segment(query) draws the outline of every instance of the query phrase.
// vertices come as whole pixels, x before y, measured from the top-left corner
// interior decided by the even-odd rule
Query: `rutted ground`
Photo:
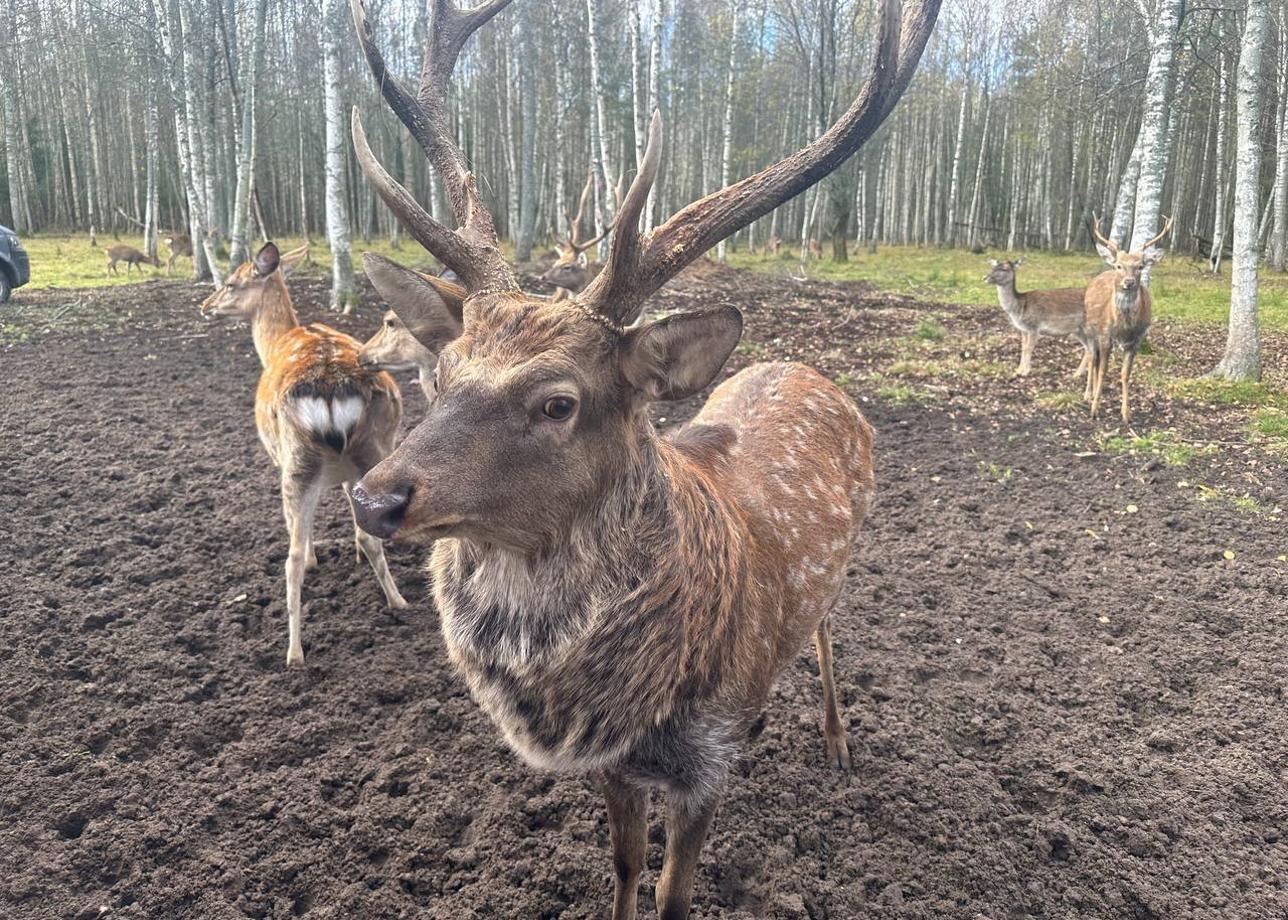
[[[697,918],[1272,917],[1288,913],[1288,752],[1288,578],[1283,457],[1247,442],[1245,408],[1171,398],[1160,371],[1209,365],[1221,345],[1217,332],[1161,327],[1143,367],[1135,444],[1060,397],[1077,355],[1044,340],[1032,381],[1008,377],[1017,350],[996,310],[918,304],[847,286],[697,270],[657,301],[669,309],[733,302],[745,310],[749,332],[731,367],[772,356],[807,360],[848,385],[878,430],[878,500],[836,617],[837,669],[855,768],[847,777],[823,769],[817,679],[806,651],[788,671],[721,809],[697,879]],[[305,580],[307,670],[286,672],[282,569],[287,548],[273,473],[254,436],[250,410],[257,368],[246,330],[197,320],[198,291],[175,282],[83,293],[25,294],[27,331],[43,307],[80,302],[62,316],[91,317],[0,353],[0,526],[0,915],[19,917],[308,917],[606,917],[611,874],[602,802],[585,780],[533,774],[502,746],[446,663],[416,550],[393,548],[390,561],[413,609],[389,613],[366,565],[355,566],[344,501],[332,495],[320,525],[320,568]],[[319,318],[325,292],[317,279],[292,281],[307,318]],[[642,909],[650,916],[662,833],[655,813]],[[360,316],[336,321],[359,336],[376,327],[372,300]],[[659,407],[668,424],[693,412],[691,405]],[[409,385],[408,417],[424,405]]]

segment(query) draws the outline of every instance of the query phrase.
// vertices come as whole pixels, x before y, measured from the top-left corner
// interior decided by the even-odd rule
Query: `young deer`
[[[411,323],[405,322],[393,309],[385,311],[380,329],[359,348],[358,360],[363,367],[392,373],[417,370],[419,382],[427,398],[432,400],[434,371],[439,357],[422,342],[453,339],[460,334],[463,306],[467,293],[464,288],[441,277],[421,274],[422,279],[427,282],[449,311],[447,317],[441,317],[431,309],[424,308],[407,311]],[[368,253],[363,259],[369,275],[374,268],[388,273],[395,264],[380,256]],[[440,331],[431,324],[445,319],[451,322]]]
[[[1121,417],[1124,422],[1130,421],[1128,387],[1136,354],[1150,327],[1152,299],[1146,284],[1149,269],[1163,259],[1163,251],[1155,245],[1170,231],[1173,221],[1168,217],[1161,232],[1136,251],[1124,252],[1112,241],[1102,236],[1098,216],[1092,224],[1099,254],[1111,268],[1096,276],[1086,289],[1084,298],[1085,320],[1093,351],[1087,394],[1091,402],[1091,417],[1097,417],[1105,377],[1114,345],[1123,351],[1121,378]]]
[[[142,274],[142,266],[146,264],[159,268],[159,260],[155,257],[149,257],[139,250],[129,245],[119,244],[104,249],[107,261],[106,272],[111,275],[120,275],[116,268],[119,261],[127,264],[127,277],[131,268],[137,268]]]
[[[662,147],[660,117],[654,114],[640,170],[624,199],[606,267],[583,293],[561,303],[539,302],[523,294],[499,251],[494,226],[450,128],[448,80],[464,40],[508,2],[499,0],[469,11],[435,0],[422,82],[414,95],[388,74],[360,0],[352,0],[356,29],[370,67],[390,106],[420,141],[450,192],[458,231],[434,221],[375,159],[355,109],[351,127],[359,164],[378,193],[422,244],[457,271],[467,291],[459,337],[450,311],[423,277],[386,261],[367,259],[368,277],[404,320],[418,313],[438,330],[421,342],[439,355],[434,398],[422,423],[354,489],[360,524],[375,536],[433,544],[432,575],[446,648],[479,702],[517,753],[538,768],[595,774],[606,795],[615,869],[614,920],[633,919],[647,842],[646,790],[659,786],[669,793],[665,861],[657,891],[663,920],[687,917],[698,858],[728,772],[780,673],[812,635],[820,661],[827,761],[844,769],[851,760],[833,683],[829,613],[845,583],[846,563],[873,494],[872,431],[850,398],[812,369],[789,363],[758,364],[721,383],[691,425],[670,436],[658,436],[647,412],[651,401],[687,399],[714,380],[741,335],[741,316],[733,306],[680,314],[628,330],[649,296],[712,246],[824,178],[857,150],[889,114],[911,78],[937,15],[938,0],[914,3],[901,20],[898,2],[882,3],[872,76],[837,125],[797,154],[684,208],[642,240],[638,222],[658,170]]]
[[[361,367],[358,361],[358,341],[323,324],[299,325],[281,269],[289,265],[272,242],[263,245],[252,262],[241,264],[200,307],[204,316],[232,316],[248,320],[262,369],[255,400],[255,417],[259,438],[281,474],[281,496],[291,545],[285,567],[289,637],[287,666],[303,665],[301,588],[305,569],[317,565],[312,539],[314,517],[323,489],[341,483],[352,507],[351,486],[392,451],[401,418],[401,399],[395,382],[388,374]],[[364,555],[372,567],[391,608],[407,607],[388,569],[382,542],[360,529],[354,521],[359,562]],[[302,259],[307,246],[289,254]]]
[[[1021,258],[1016,260],[989,260],[991,270],[983,281],[997,286],[1000,303],[1012,325],[1019,331],[1021,343],[1021,360],[1016,372],[1016,376],[1028,376],[1031,372],[1032,356],[1040,334],[1073,338],[1082,344],[1085,353],[1073,376],[1081,376],[1090,367],[1090,344],[1085,332],[1083,299],[1084,288],[1074,288],[1039,290],[1020,292],[1016,289],[1016,270],[1025,260]]]
[[[191,259],[193,255],[193,249],[190,237],[186,234],[173,234],[165,237],[164,241],[171,252],[166,262],[167,274],[172,273],[175,265],[180,257]]]
[[[611,232],[613,224],[609,223],[602,232],[586,241],[580,241],[581,226],[587,203],[594,184],[593,170],[589,175],[580,197],[577,214],[570,219],[565,216],[569,226],[569,237],[557,241],[558,259],[542,276],[543,281],[555,285],[556,291],[553,300],[560,301],[580,292],[596,277],[603,268],[602,263],[593,260],[587,261],[584,255]],[[620,187],[617,196],[620,209]]]

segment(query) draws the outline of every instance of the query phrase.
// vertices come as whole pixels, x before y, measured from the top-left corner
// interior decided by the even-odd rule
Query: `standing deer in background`
[[[127,276],[129,275],[131,268],[137,268],[142,274],[142,266],[146,264],[159,268],[159,260],[155,257],[149,257],[139,250],[129,245],[119,244],[104,249],[107,261],[106,272],[111,275],[120,275],[116,268],[119,261],[127,264]]]
[[[441,299],[448,312],[442,316],[433,309],[422,307],[406,311],[411,318],[411,326],[392,309],[384,312],[380,329],[359,349],[358,360],[363,367],[394,373],[416,369],[421,387],[427,398],[432,400],[434,371],[439,356],[421,343],[425,341],[452,340],[460,334],[464,301],[467,295],[465,289],[440,277],[422,274],[421,278],[428,283],[436,299]],[[387,262],[386,271],[404,270],[383,257],[367,253],[364,262],[367,267]],[[434,322],[447,322],[441,330],[434,326]]]
[[[524,296],[497,245],[496,231],[449,124],[450,76],[465,39],[509,2],[497,0],[469,11],[435,0],[421,85],[414,95],[389,74],[360,0],[351,0],[357,33],[381,93],[425,150],[449,192],[458,231],[436,222],[374,157],[355,108],[351,128],[359,164],[379,195],[426,248],[457,271],[467,291],[460,336],[452,340],[450,311],[422,276],[383,260],[366,259],[369,279],[404,320],[422,312],[438,332],[421,343],[439,355],[435,396],[422,423],[354,489],[361,527],[378,536],[433,544],[432,575],[446,649],[511,747],[535,767],[596,775],[606,795],[615,866],[614,920],[634,919],[647,842],[647,789],[659,786],[669,794],[665,860],[656,895],[663,920],[687,918],[698,860],[723,784],[778,675],[813,636],[821,669],[826,761],[844,769],[851,760],[833,683],[829,613],[845,582],[846,563],[873,494],[872,431],[851,399],[815,370],[787,363],[753,365],[720,385],[691,425],[668,437],[658,436],[647,413],[651,401],[688,399],[713,381],[741,336],[741,315],[732,306],[675,315],[629,330],[650,295],[716,244],[821,180],[853,155],[881,124],[909,83],[938,13],[938,0],[915,1],[901,20],[898,0],[881,3],[872,75],[840,121],[805,149],[687,207],[641,239],[638,222],[662,159],[661,120],[655,112],[638,174],[623,201],[605,269],[579,296],[553,304]]]
[[[599,274],[603,266],[599,261],[586,261],[585,253],[596,245],[610,233],[613,227],[611,222],[597,235],[586,241],[580,241],[581,226],[586,206],[594,185],[594,174],[592,170],[582,191],[576,215],[570,219],[565,216],[569,226],[569,237],[557,241],[558,259],[542,276],[542,280],[557,286],[553,301],[560,301],[580,292]],[[618,193],[618,208],[620,208],[620,186]]]
[[[817,260],[822,260],[821,242],[816,238],[810,238],[808,241],[808,257]]]
[[[1115,345],[1123,351],[1121,378],[1121,417],[1124,423],[1130,421],[1128,388],[1136,354],[1150,327],[1152,299],[1142,277],[1163,258],[1163,251],[1155,245],[1170,231],[1173,221],[1168,217],[1161,232],[1136,251],[1124,252],[1112,241],[1102,235],[1098,216],[1093,223],[1093,233],[1099,253],[1110,268],[1095,277],[1086,289],[1084,298],[1085,322],[1093,351],[1087,394],[1090,399],[1092,418],[1097,417],[1106,373]]]
[[[764,250],[766,254],[777,256],[780,252],[782,240],[777,236],[770,236],[766,242]]]
[[[283,508],[291,544],[285,568],[289,635],[287,666],[303,665],[301,592],[305,569],[316,565],[312,534],[315,513],[323,490],[340,482],[353,508],[351,486],[392,451],[401,418],[401,398],[394,380],[388,374],[359,366],[358,341],[323,324],[299,325],[281,269],[289,264],[272,242],[265,244],[252,261],[241,265],[200,305],[203,316],[232,316],[248,320],[262,369],[255,400],[255,422],[261,442],[280,471]],[[359,562],[364,555],[374,570],[390,608],[407,607],[389,571],[381,542],[358,527],[354,522]],[[308,250],[304,246],[290,254],[301,259]]]
[[[174,267],[180,257],[191,259],[193,255],[192,241],[187,234],[175,234],[164,237],[164,241],[171,252],[166,262],[167,273],[172,273]]]
[[[1016,372],[1016,376],[1028,376],[1031,372],[1032,356],[1040,334],[1073,338],[1083,345],[1084,354],[1074,376],[1083,375],[1090,366],[1091,347],[1085,331],[1084,288],[1074,288],[1039,290],[1020,292],[1016,289],[1016,270],[1025,260],[1021,258],[1014,261],[1004,260],[989,260],[991,270],[983,282],[996,285],[1000,303],[1012,325],[1020,332],[1021,346],[1021,359]]]

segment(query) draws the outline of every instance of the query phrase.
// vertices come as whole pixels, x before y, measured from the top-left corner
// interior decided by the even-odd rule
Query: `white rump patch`
[[[364,407],[362,399],[355,395],[329,400],[314,396],[297,397],[289,402],[293,413],[300,426],[318,435],[324,435],[330,432],[336,432],[346,439],[362,417]]]

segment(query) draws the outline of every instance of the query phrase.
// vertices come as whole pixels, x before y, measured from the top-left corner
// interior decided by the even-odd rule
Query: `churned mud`
[[[700,865],[695,918],[1267,918],[1288,916],[1288,570],[1284,460],[1245,443],[1240,413],[1139,388],[1137,429],[1174,431],[1180,456],[1110,451],[1081,407],[1058,402],[1077,357],[1069,347],[1043,340],[1029,381],[1009,378],[1018,350],[998,309],[919,305],[850,285],[811,283],[703,269],[682,278],[654,304],[659,310],[737,303],[749,331],[729,369],[771,357],[809,361],[849,387],[877,429],[878,498],[835,618],[837,675],[855,768],[847,776],[825,770],[813,650],[805,650],[783,676],[760,734],[731,782]],[[390,613],[367,566],[355,564],[348,514],[338,490],[323,506],[317,569],[305,579],[307,669],[287,672],[283,572],[287,544],[273,472],[255,437],[250,407],[258,369],[246,330],[197,318],[198,290],[177,281],[81,293],[26,293],[0,363],[0,916],[7,918],[606,918],[612,879],[602,801],[584,779],[534,774],[502,745],[446,662],[417,550],[391,547],[391,566],[413,608]],[[1159,328],[1150,362],[1205,367],[1219,351],[1220,332]],[[305,276],[290,283],[307,319],[323,318],[323,281]],[[663,836],[655,811],[641,915],[650,917]],[[379,322],[371,296],[359,315],[333,321],[362,338]],[[658,407],[667,425],[695,411],[687,405]],[[404,380],[410,420],[424,409],[416,388]]]

